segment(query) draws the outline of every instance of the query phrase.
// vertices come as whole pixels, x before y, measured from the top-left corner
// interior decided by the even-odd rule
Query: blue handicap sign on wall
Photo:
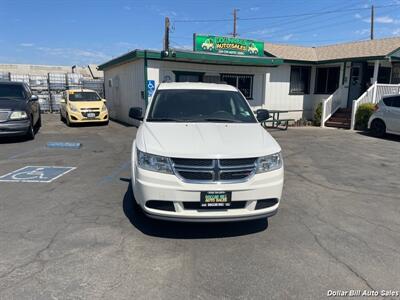
[[[47,183],[51,182],[60,177],[73,170],[77,168],[73,167],[67,167],[45,166],[27,166],[20,169],[11,172],[0,177],[0,182],[42,182]]]
[[[148,80],[147,83],[147,89],[148,95],[149,97],[153,96],[153,94],[155,90],[155,80]]]

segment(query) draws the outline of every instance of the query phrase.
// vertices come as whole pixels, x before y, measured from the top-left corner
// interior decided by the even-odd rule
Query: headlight
[[[256,168],[256,173],[262,173],[271,171],[276,170],[282,167],[282,160],[281,153],[276,153],[274,154],[258,158],[256,163],[257,167]]]
[[[69,106],[70,110],[74,112],[78,112],[78,110],[76,106],[70,103]]]
[[[107,108],[105,104],[104,103],[101,109],[102,113],[103,112],[107,111]]]
[[[11,120],[16,120],[27,119],[28,117],[26,112],[24,111],[15,111],[13,112],[12,112],[9,118]]]
[[[137,154],[138,164],[140,168],[147,170],[157,172],[169,174],[173,174],[170,159],[166,157],[151,154],[143,152],[139,150],[137,150]]]

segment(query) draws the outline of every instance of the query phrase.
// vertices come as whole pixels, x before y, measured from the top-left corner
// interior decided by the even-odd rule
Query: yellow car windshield
[[[72,101],[100,101],[101,99],[96,92],[75,92],[69,94],[69,100]]]

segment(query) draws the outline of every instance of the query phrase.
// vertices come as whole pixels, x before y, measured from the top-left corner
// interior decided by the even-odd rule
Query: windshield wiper
[[[146,121],[153,122],[185,122],[185,120],[178,119],[172,118],[147,118]]]
[[[236,123],[241,122],[241,121],[233,119],[216,118],[205,118],[198,121],[216,122],[221,122],[232,123]]]

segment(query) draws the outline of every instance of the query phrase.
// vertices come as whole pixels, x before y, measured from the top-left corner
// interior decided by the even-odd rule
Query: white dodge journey
[[[235,87],[223,84],[189,83],[162,83],[158,87],[144,114],[141,108],[131,108],[128,114],[131,118],[142,121],[132,147],[132,185],[135,201],[149,217],[166,220],[197,222],[211,222],[249,220],[270,217],[276,213],[281,199],[284,177],[283,163],[280,146],[260,124],[269,118],[268,110],[261,109],[254,115],[246,99]]]

